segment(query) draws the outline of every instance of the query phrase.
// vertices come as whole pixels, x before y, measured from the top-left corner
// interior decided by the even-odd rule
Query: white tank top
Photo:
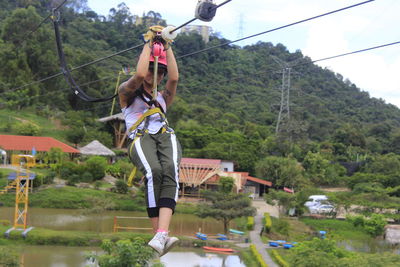
[[[150,107],[144,102],[140,96],[137,96],[131,105],[127,107],[121,109],[124,116],[127,131],[129,131],[130,127],[148,110],[151,108],[154,108],[154,105]],[[132,132],[128,133],[128,137],[132,139],[134,138],[138,130],[143,130],[147,122],[147,129],[150,134],[154,134],[158,132],[166,123],[163,119],[160,114],[156,113],[148,117]],[[160,92],[158,92],[157,99],[158,102],[161,106],[165,113],[166,111],[166,104],[164,98]],[[144,96],[147,102],[151,100]]]

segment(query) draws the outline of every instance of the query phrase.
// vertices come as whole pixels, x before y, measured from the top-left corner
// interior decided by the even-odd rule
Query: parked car
[[[314,206],[318,206],[322,204],[326,204],[327,200],[328,202],[328,197],[325,195],[311,195],[308,200],[304,205],[309,208]]]
[[[334,206],[329,204],[321,204],[323,205],[313,206],[309,207],[309,209],[310,213],[319,214],[325,214],[332,213],[336,211]]]

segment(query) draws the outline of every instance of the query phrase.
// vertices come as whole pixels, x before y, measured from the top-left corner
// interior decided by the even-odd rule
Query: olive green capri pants
[[[156,134],[145,133],[137,137],[128,144],[128,155],[133,164],[137,166],[140,171],[145,175],[145,195],[148,213],[149,217],[158,217],[160,207],[166,207],[170,208],[174,211],[178,197],[179,185],[179,166],[181,159],[181,147],[174,133],[160,131]]]

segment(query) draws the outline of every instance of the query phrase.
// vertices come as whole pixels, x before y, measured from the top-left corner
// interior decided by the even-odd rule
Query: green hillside
[[[211,36],[209,44],[204,43],[198,34],[178,36],[173,46],[180,69],[180,80],[177,100],[168,112],[170,122],[177,132],[186,157],[199,157],[218,158],[235,161],[237,169],[256,174],[256,163],[268,156],[290,156],[302,163],[308,152],[321,153],[325,159],[334,162],[350,162],[375,155],[400,152],[400,109],[381,100],[373,98],[339,74],[315,65],[299,51],[291,54],[283,44],[259,43],[243,47],[227,45],[190,56],[183,55],[230,41],[218,36]],[[59,69],[52,26],[50,22],[45,23],[35,32],[26,36],[27,32],[40,23],[49,12],[49,5],[39,0],[13,2],[0,0],[0,69],[1,133],[18,133],[18,124],[28,120],[40,129],[29,134],[53,136],[73,144],[82,144],[94,138],[98,139],[107,145],[112,147],[112,130],[110,126],[97,123],[95,119],[109,115],[111,103],[87,103],[77,98],[71,91],[61,75],[53,79],[23,87],[21,86],[57,73]],[[86,0],[69,1],[61,10],[60,20],[62,39],[68,63],[72,68],[142,43],[139,38],[149,25],[167,23],[157,11],[145,13],[141,24],[136,25],[138,17],[122,3],[110,11],[109,16],[101,16],[88,9],[82,9]],[[118,73],[122,66],[135,67],[139,48],[72,72],[78,84],[83,84],[82,89],[93,97],[104,97],[113,94]],[[291,120],[287,128],[287,134],[275,137],[275,129],[279,110],[281,78],[280,67],[271,56],[287,62],[299,62],[293,69],[299,74],[292,77],[291,105]]]

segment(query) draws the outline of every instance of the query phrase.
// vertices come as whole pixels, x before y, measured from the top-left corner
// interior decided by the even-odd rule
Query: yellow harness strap
[[[129,132],[131,132],[135,130],[146,118],[154,114],[159,113],[161,117],[165,120],[166,119],[165,114],[159,109],[161,108],[155,107],[157,108],[153,108],[146,111],[134,124],[130,127]]]

